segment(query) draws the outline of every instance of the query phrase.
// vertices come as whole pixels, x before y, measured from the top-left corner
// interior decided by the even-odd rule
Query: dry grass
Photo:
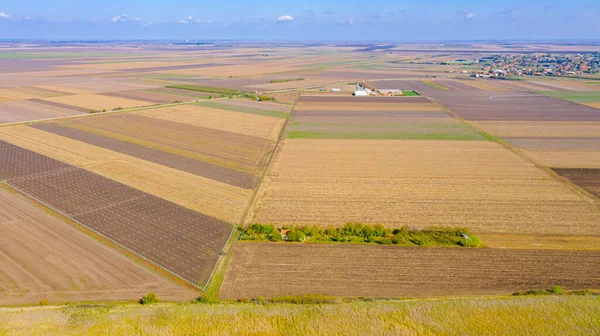
[[[47,98],[47,100],[69,105],[92,109],[100,111],[105,109],[108,110],[112,110],[116,108],[127,108],[153,105],[151,102],[137,100],[113,97],[104,95],[92,94],[81,94],[79,95],[74,95],[57,97]]]
[[[596,121],[501,121],[481,121],[473,123],[487,132],[500,137],[531,138],[591,138],[600,136],[600,122]]]
[[[234,112],[225,110],[208,108],[190,105],[184,105],[163,109],[150,110],[137,113],[137,114],[163,120],[173,121],[190,125],[237,133],[261,138],[265,139],[276,140],[285,120],[281,118],[276,118],[245,113]]]
[[[511,91],[511,90],[505,87],[496,85],[493,84],[488,81],[482,80],[464,80],[460,81],[456,82],[462,84],[484,91],[489,92],[504,92]]]
[[[315,103],[299,102],[296,107],[297,110],[312,111],[371,111],[375,112],[379,111],[386,112],[392,111],[397,112],[409,111],[410,112],[437,112],[442,111],[438,106],[428,103],[404,103],[400,104],[396,103],[360,103],[356,102],[340,103],[336,102],[328,103]]]
[[[503,234],[489,233],[477,234],[485,243],[486,247],[520,249],[548,249],[571,250],[600,250],[600,236],[566,236],[562,235],[526,234],[515,234],[507,233]]]
[[[241,304],[185,305],[161,304],[147,306],[129,305],[102,307],[67,307],[63,309],[46,308],[20,309],[7,309],[0,312],[0,334],[47,335],[127,335],[131,334],[175,336],[180,335],[332,335],[347,336],[370,335],[503,335],[559,335],[563,336],[596,334],[600,313],[600,301],[594,297],[562,296],[546,297],[475,298],[466,299],[366,302],[358,302],[337,304],[307,305],[276,304],[272,305]]]
[[[585,105],[595,108],[600,109],[600,102],[595,102],[597,103],[589,103],[585,104]]]
[[[352,220],[391,226],[406,225],[422,228],[438,226],[468,227],[477,232],[514,233],[596,234],[600,228],[600,209],[581,196],[530,163],[493,142],[457,141],[318,140],[303,140],[287,139],[277,156],[257,208],[254,221],[281,225],[294,224],[341,225]]]
[[[251,190],[236,187],[199,176],[187,173],[174,169],[66,138],[25,126],[0,128],[0,139],[69,164],[75,165],[147,193],[160,197],[175,203],[227,221],[238,223],[246,207],[252,194]]]
[[[557,150],[553,151],[535,150],[537,151],[525,150],[526,153],[536,161],[545,166],[555,168],[596,168],[600,167],[600,151],[577,151],[573,150],[563,151]]]
[[[92,92],[90,92],[85,90],[72,87],[67,87],[55,85],[38,85],[37,87],[50,90],[59,91],[71,94],[88,94]]]

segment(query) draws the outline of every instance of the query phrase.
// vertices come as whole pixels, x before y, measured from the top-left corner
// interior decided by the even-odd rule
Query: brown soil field
[[[596,168],[600,167],[600,151],[580,151],[570,150],[566,151],[562,150],[553,150],[555,151],[547,150],[526,150],[525,153],[543,166],[557,168]]]
[[[502,137],[527,138],[591,138],[600,136],[600,121],[584,121],[584,122],[570,121],[480,121],[471,122],[491,134]]]
[[[218,130],[127,113],[85,118],[63,122],[65,126],[145,146],[223,166],[247,172],[254,173],[261,170],[266,161],[267,153],[274,148],[274,142],[267,139],[249,136],[227,131]]]
[[[241,243],[235,245],[232,262],[225,276],[220,295],[223,299],[232,299],[313,294],[353,297],[435,297],[469,295],[493,295],[508,294],[516,291],[549,288],[558,285],[568,289],[597,288],[600,283],[600,251],[523,250],[517,249],[484,249],[375,246],[337,244]]]
[[[466,119],[482,121],[545,121],[600,121],[600,111],[590,107],[538,94],[521,92],[494,93],[470,91],[461,92],[451,91],[439,91],[432,89],[424,92],[439,104]]]
[[[251,66],[244,65],[214,66],[216,67],[193,69],[174,70],[162,71],[158,71],[158,73],[179,74],[193,76],[217,76],[221,77],[238,76],[252,76],[276,73],[292,71],[301,69],[300,67],[290,66],[282,66],[274,64],[255,64]]]
[[[76,106],[88,109],[92,109],[100,111],[104,109],[108,110],[112,110],[119,107],[124,108],[147,106],[152,105],[152,103],[147,101],[128,99],[95,94],[82,94],[80,95],[75,95],[56,97],[46,98],[46,100],[64,104]]]
[[[268,91],[283,90],[297,88],[318,86],[325,85],[334,82],[332,79],[306,79],[299,81],[293,81],[277,83],[270,83],[248,86],[252,88],[256,89],[260,91]]]
[[[135,114],[189,125],[246,135],[276,141],[280,131],[286,119],[230,111],[191,105],[182,105],[180,106],[143,111]]]
[[[92,92],[81,89],[79,89],[71,87],[65,87],[54,85],[38,85],[37,87],[45,89],[63,92],[65,92],[68,94],[87,94],[92,93]]]
[[[246,189],[252,189],[257,185],[258,181],[257,176],[214,165],[150,148],[127,142],[77,130],[72,128],[64,127],[57,123],[38,123],[29,126],[31,127],[89,144],[158,164],[218,181]]]
[[[594,195],[600,199],[600,169],[559,169],[555,168],[554,171],[560,175],[568,179],[572,182],[578,185],[587,190]]]
[[[405,111],[410,112],[442,112],[441,108],[431,103],[403,103],[399,104],[395,103],[380,103],[374,104],[358,102],[354,103],[347,102],[345,103],[312,103],[300,102],[296,105],[296,109],[300,111],[365,111],[377,113],[378,112],[393,112],[391,111],[401,112]]]
[[[95,93],[97,94],[122,91],[150,89],[162,87],[158,85],[150,85],[124,80],[105,79],[99,78],[92,79],[88,79],[64,82],[60,83],[56,90],[63,91],[72,91],[76,94],[86,94],[79,91],[84,91],[88,93]]]
[[[364,122],[377,123],[395,123],[418,124],[446,124],[451,125],[460,123],[458,119],[454,118],[447,114],[442,114],[439,116],[427,113],[424,117],[421,112],[420,116],[412,116],[406,113],[399,113],[398,115],[390,116],[378,113],[365,116],[347,116],[343,115],[329,116],[325,115],[309,116],[302,115],[294,117],[294,122],[303,123],[338,122],[336,123],[360,123]]]
[[[461,84],[467,85],[476,89],[477,89],[488,92],[505,92],[510,91],[508,88],[501,86],[496,85],[490,81],[482,80],[462,80],[458,82]]]
[[[523,138],[512,138],[506,139],[514,146],[522,149],[531,150],[556,150],[595,151],[600,151],[600,133],[597,134],[598,138]]]
[[[93,173],[55,160],[5,142],[0,142],[0,160],[3,164],[0,180],[82,224],[118,244],[140,255],[149,261],[170,271],[194,284],[202,286],[207,282],[233,227],[229,224],[219,220],[182,207]],[[21,167],[27,167],[26,172]]]
[[[164,103],[171,103],[177,100],[182,101],[187,101],[196,100],[196,98],[188,96],[178,96],[170,94],[165,94],[154,92],[150,92],[139,90],[134,90],[132,91],[128,91],[114,92],[103,94],[106,96],[129,99],[147,101],[147,102],[163,104]]]
[[[31,100],[25,100],[0,102],[0,123],[4,123],[26,121],[60,117],[71,115],[83,114],[81,109],[77,107],[56,106],[51,102],[35,99]],[[85,110],[87,114],[90,110]]]
[[[2,230],[0,249],[0,305],[27,304],[36,304],[43,299],[53,303],[58,302],[91,300],[114,301],[134,301],[152,291],[165,300],[189,300],[197,294],[193,291],[177,285],[162,277],[152,273],[117,251],[84,234],[72,226],[47,213],[27,200],[0,187],[0,226]]]
[[[11,100],[18,100],[36,98],[42,98],[60,96],[64,95],[68,95],[70,93],[53,90],[47,89],[40,87],[29,86],[20,87],[8,88],[0,89],[0,95],[6,99]]]
[[[292,224],[341,225],[353,221],[382,224],[391,227],[406,225],[421,228],[436,226],[468,227],[476,232],[503,233],[544,233],[577,235],[596,234],[600,228],[600,208],[589,199],[575,192],[526,160],[495,143],[483,141],[437,141],[417,140],[405,141],[371,140],[315,140],[287,139],[278,153],[260,196],[254,216],[254,222],[288,225]]]
[[[16,126],[0,128],[0,139],[63,162],[83,168],[149,194],[159,197],[188,208],[235,223],[239,221],[252,195],[252,190],[232,186],[227,184],[119,153],[25,126]]]

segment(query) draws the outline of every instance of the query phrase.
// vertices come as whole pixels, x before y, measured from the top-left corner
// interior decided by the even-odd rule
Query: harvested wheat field
[[[600,208],[589,199],[580,195],[529,162],[495,143],[487,141],[438,141],[420,140],[404,141],[382,140],[322,140],[286,139],[275,160],[258,202],[254,222],[282,225],[298,224],[341,225],[353,221],[382,224],[392,227],[405,225],[421,228],[436,226],[468,227],[477,232],[514,233],[547,233],[576,235],[597,234],[600,229]]]
[[[537,162],[546,167],[561,168],[596,168],[600,167],[600,151],[585,151],[567,150],[569,151],[561,150],[524,150],[525,153]]]
[[[268,243],[240,242],[234,246],[232,262],[226,274],[220,295],[223,299],[255,298],[259,296],[270,297],[289,295],[317,294],[353,297],[417,297],[508,294],[516,291],[545,288],[559,285],[568,288],[596,288],[600,283],[600,251],[579,251],[498,249],[438,248],[326,244]]]
[[[503,121],[477,121],[471,123],[481,128],[487,132],[496,136],[502,137],[525,138],[585,138],[600,137],[600,122],[596,121]]]
[[[80,114],[89,113],[89,110],[83,109],[73,106],[63,105],[59,105],[39,99],[33,99],[27,100],[8,101],[0,102],[0,123],[5,123],[27,121],[37,120],[49,118],[54,118]]]
[[[457,82],[461,84],[467,85],[473,88],[488,92],[504,92],[511,91],[511,90],[505,87],[496,85],[490,82],[491,81],[481,80],[461,80]]]
[[[251,197],[252,190],[234,186],[126,155],[25,126],[0,128],[0,139],[63,162],[83,168],[131,187],[191,209],[234,223],[239,221]]]
[[[146,106],[152,105],[151,102],[139,100],[122,98],[96,94],[81,94],[77,95],[73,95],[48,98],[46,100],[69,105],[100,111],[105,109],[108,110],[112,110],[118,108],[126,108]]]
[[[180,106],[151,110],[135,113],[139,115],[190,125],[246,135],[249,136],[272,140],[276,140],[279,135],[280,130],[286,119],[229,111],[220,109],[216,109],[193,105],[180,105]]]
[[[29,201],[0,187],[0,226],[2,233],[0,237],[0,305],[15,304],[36,304],[41,300],[57,302],[92,300],[134,301],[151,291],[168,300],[189,300],[195,293],[145,269],[115,250],[97,241],[68,224],[49,214]]]

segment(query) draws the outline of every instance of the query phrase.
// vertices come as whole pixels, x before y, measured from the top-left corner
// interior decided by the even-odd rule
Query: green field
[[[570,101],[578,103],[589,103],[600,102],[600,92],[588,91],[539,91],[543,94],[552,97],[556,98]]]
[[[411,97],[414,96],[420,96],[416,91],[412,90],[403,90],[403,96]]]
[[[292,139],[374,139],[397,140],[489,140],[486,136],[463,123],[441,124],[422,124],[400,123],[347,123],[325,122],[319,123],[305,122],[295,122],[288,129],[286,133],[286,137]]]
[[[254,108],[250,107],[239,106],[219,103],[210,101],[201,102],[194,104],[196,105],[209,108],[212,108],[245,113],[267,116],[281,118],[287,118],[288,114],[284,112],[272,110]]]
[[[521,297],[386,301],[363,301],[321,304],[258,303],[175,304],[171,303],[146,305],[132,304],[91,304],[79,306],[41,307],[37,309],[9,308],[0,310],[0,335],[247,335],[492,335],[597,335],[600,324],[600,298],[592,296],[529,296]]]

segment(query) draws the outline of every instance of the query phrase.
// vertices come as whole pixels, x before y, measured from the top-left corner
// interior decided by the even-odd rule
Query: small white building
[[[342,90],[338,88],[332,88],[331,91],[334,92],[339,92]]]
[[[353,96],[369,96],[369,93],[366,91],[358,90],[353,93]]]

